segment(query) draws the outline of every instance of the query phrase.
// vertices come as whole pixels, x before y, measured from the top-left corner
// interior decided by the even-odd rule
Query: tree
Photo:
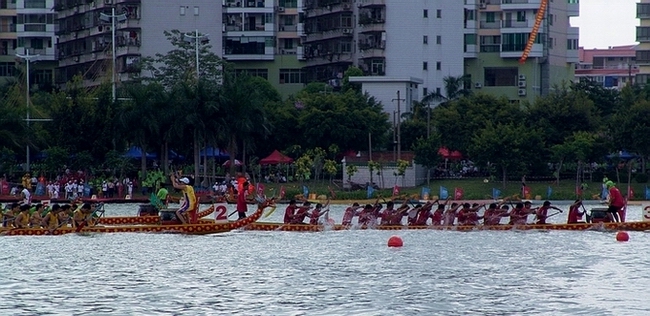
[[[438,134],[435,133],[428,138],[422,137],[417,139],[412,148],[415,153],[414,162],[427,168],[427,184],[431,183],[430,182],[430,169],[437,167],[442,160],[442,157],[438,153],[440,146],[440,138]]]
[[[343,75],[343,79],[341,92],[345,93],[346,92],[350,90],[361,93],[362,86],[361,83],[357,83],[351,82],[349,81],[349,77],[354,76],[364,76],[364,75],[363,71],[359,68],[354,66],[349,66],[346,70]]]
[[[333,177],[338,171],[338,165],[335,160],[325,159],[323,167],[324,172],[330,176],[330,182],[332,182]]]
[[[577,162],[576,173],[576,186],[580,186],[580,176],[583,164],[590,155],[596,139],[593,135],[587,132],[582,131],[576,132],[572,135],[567,137],[563,143],[554,145],[551,148],[552,155],[555,161],[558,161],[558,168],[556,180],[556,183],[559,184],[560,178],[560,171],[561,173],[563,163],[568,160],[574,160]]]
[[[433,91],[422,98],[422,103],[426,104],[434,102],[439,102],[444,103],[464,97],[471,95],[471,89],[469,88],[471,85],[471,80],[469,76],[465,75],[460,76],[449,76],[443,77],[444,91],[445,93],[443,94],[437,91]]]

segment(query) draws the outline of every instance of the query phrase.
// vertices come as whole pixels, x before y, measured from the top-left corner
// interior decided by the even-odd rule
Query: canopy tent
[[[438,151],[439,155],[446,159],[453,160],[459,160],[463,159],[463,155],[458,151],[451,151],[445,147],[440,147]]]
[[[134,146],[133,145],[123,156],[127,158],[141,158],[142,154],[142,150],[140,147]],[[149,159],[153,159],[157,158],[157,154],[153,153],[146,153],[146,158]]]
[[[277,150],[274,150],[270,155],[260,160],[259,163],[261,165],[266,165],[285,164],[292,163],[293,159],[281,153]]]
[[[626,151],[619,151],[619,152],[608,155],[607,158],[611,159],[616,158],[627,160],[632,159],[637,157],[637,155],[632,154]]]
[[[230,158],[229,154],[227,152],[222,150],[218,148],[208,147],[202,149],[199,153],[201,157],[215,158],[220,159],[226,159]]]
[[[241,166],[242,164],[239,160],[236,159],[234,160],[235,166]],[[230,160],[228,160],[226,161],[221,165],[224,166],[230,166]]]

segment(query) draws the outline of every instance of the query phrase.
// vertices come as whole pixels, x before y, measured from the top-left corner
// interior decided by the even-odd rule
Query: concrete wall
[[[284,99],[293,94],[295,94],[304,88],[305,84],[303,83],[288,83],[280,84],[279,76],[280,74],[280,69],[300,69],[304,66],[304,62],[298,60],[295,55],[275,55],[275,60],[271,61],[234,61],[235,69],[268,69],[268,79],[269,83],[278,90]]]
[[[395,176],[397,169],[396,167],[384,167],[381,171],[383,175],[383,186],[382,184],[381,177],[376,175],[376,170],[373,175],[373,182],[381,188],[387,189],[392,188],[396,185],[400,187],[415,187],[425,182],[426,180],[426,168],[411,162],[411,166],[406,169],[405,176]],[[357,183],[364,184],[370,182],[370,174],[367,165],[357,165],[358,171],[351,177],[350,181]],[[344,187],[349,187],[348,182],[348,176],[346,170],[346,162],[343,160],[343,179]]]

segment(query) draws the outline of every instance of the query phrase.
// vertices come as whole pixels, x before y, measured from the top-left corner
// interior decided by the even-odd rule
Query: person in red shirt
[[[382,211],[380,213],[380,225],[384,226],[390,224],[391,217],[392,217],[395,210],[393,209],[395,204],[391,201],[390,201],[386,203],[386,208]]]
[[[446,204],[438,204],[438,206],[436,210],[432,213],[430,217],[432,221],[430,225],[437,226],[441,226],[442,224],[443,216],[445,209]]]
[[[297,207],[295,199],[291,199],[285,211],[284,218],[284,224],[290,224],[294,220]]]
[[[292,224],[304,224],[304,220],[308,215],[311,208],[311,204],[309,201],[305,201],[302,206],[298,207],[298,208],[295,213],[293,219]]]
[[[460,204],[453,202],[455,203],[452,203],[450,208],[444,212],[443,217],[443,226],[453,226],[457,216],[457,212],[458,210],[461,206]]]
[[[584,211],[580,211],[580,207],[582,206],[582,202],[581,200],[577,200],[570,206],[569,210],[567,223],[570,224],[581,223],[582,216],[583,216],[585,212]]]
[[[428,220],[432,215],[431,208],[438,202],[437,200],[433,202],[427,202],[420,210],[415,221],[415,225],[422,226],[426,226]]]
[[[238,191],[236,208],[238,215],[238,220],[246,218],[247,206],[247,204],[246,200],[248,193],[246,189]],[[244,182],[243,187],[246,188],[248,187],[248,182]]]
[[[399,226],[402,225],[402,220],[403,216],[407,214],[409,212],[409,208],[407,204],[409,200],[405,200],[401,206],[395,211],[393,213],[390,220],[390,225],[396,226],[395,225]]]
[[[548,211],[549,209],[553,209],[558,211],[562,214],[562,210],[556,207],[552,206],[550,201],[545,201],[542,206],[536,210],[536,220],[537,220],[536,224],[547,224],[546,220],[548,217]]]
[[[358,216],[357,210],[362,207],[360,207],[358,203],[355,202],[351,207],[348,207],[344,213],[342,220],[342,224],[343,226],[347,226],[351,225],[352,220],[354,216]]]
[[[611,220],[616,222],[620,222],[619,216],[619,212],[625,205],[625,201],[619,189],[615,187],[615,184],[611,181],[607,181],[606,184],[609,190],[608,201],[609,206],[607,211],[609,216]]]
[[[527,216],[535,211],[529,207],[531,206],[526,207],[523,203],[517,203],[515,207],[511,210],[509,214],[510,216],[510,220],[509,224],[512,225],[525,225],[527,222]]]
[[[322,204],[318,203],[316,205],[314,210],[309,214],[310,220],[309,224],[312,225],[318,225],[320,216],[324,215],[325,213],[329,212],[329,208],[328,207],[330,202],[329,198],[324,206]],[[327,208],[324,211],[323,208]]]

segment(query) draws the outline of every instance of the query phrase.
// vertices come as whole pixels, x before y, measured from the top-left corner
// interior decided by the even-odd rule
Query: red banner
[[[259,183],[258,185],[257,183],[257,195],[262,196],[262,198],[265,194],[264,195],[265,189],[265,188],[264,184]]]
[[[400,194],[400,190],[399,186],[395,185],[393,189],[392,195],[395,196],[399,195]]]
[[[281,186],[280,190],[280,194],[279,198],[280,200],[284,199],[286,191],[285,193],[285,189],[284,186]]]
[[[10,191],[8,182],[4,181],[3,181],[0,187],[0,194],[9,194]]]
[[[454,199],[457,200],[462,200],[464,195],[464,192],[462,188],[457,187],[454,191]]]
[[[531,188],[527,186],[524,186],[523,189],[523,198],[528,199],[532,198],[531,197]]]

